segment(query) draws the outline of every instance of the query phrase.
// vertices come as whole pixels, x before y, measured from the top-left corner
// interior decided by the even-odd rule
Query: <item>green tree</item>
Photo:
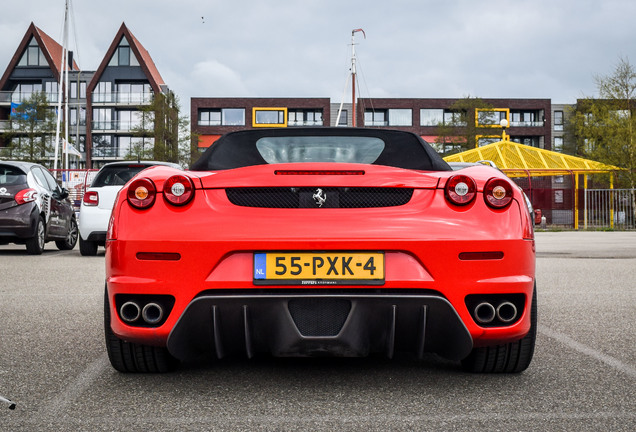
[[[2,157],[17,159],[30,162],[46,163],[48,156],[53,150],[53,139],[56,127],[56,117],[54,109],[50,107],[44,92],[34,92],[31,96],[21,102],[10,115],[8,131],[3,134],[3,139],[9,144],[1,150]]]
[[[587,98],[579,100],[570,117],[569,130],[573,136],[575,144],[572,150],[583,156],[605,163],[617,166],[625,169],[618,174],[620,185],[632,189],[636,188],[636,70],[627,59],[621,58],[612,73],[606,76],[596,76],[595,80],[598,90],[598,98]]]
[[[477,109],[492,109],[492,106],[479,98],[472,98],[468,96],[454,102],[450,107],[450,113],[446,113],[444,120],[438,124],[436,143],[444,156],[469,150],[475,147],[477,140],[480,135],[493,135],[493,129],[480,127],[476,126],[475,121]]]
[[[618,174],[618,187],[627,187],[632,190],[631,198],[633,211],[636,218],[636,158],[636,70],[627,59],[620,58],[612,73],[605,76],[595,76],[595,80],[598,90],[598,98],[587,98],[579,100],[570,117],[568,128],[569,133],[573,138],[574,145],[572,150],[581,155],[597,161],[623,168]]]
[[[171,91],[165,94],[161,93],[155,95],[151,104],[138,107],[139,111],[139,126],[133,129],[134,141],[126,157],[128,159],[141,159],[174,162],[186,166],[190,164],[190,152],[191,138],[189,132],[189,120],[186,116],[182,116],[178,97]]]

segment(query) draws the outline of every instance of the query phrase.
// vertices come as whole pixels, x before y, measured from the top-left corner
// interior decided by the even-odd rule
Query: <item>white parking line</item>
[[[602,353],[571,338],[564,334],[544,326],[540,325],[538,328],[539,333],[556,340],[581,353],[602,362],[611,367],[636,379],[636,369],[633,367],[611,356]]]
[[[66,408],[70,404],[80,396],[109,366],[107,356],[103,355],[94,360],[72,383],[65,388],[63,392],[59,394],[54,398],[43,408],[43,416],[56,416],[61,414]]]

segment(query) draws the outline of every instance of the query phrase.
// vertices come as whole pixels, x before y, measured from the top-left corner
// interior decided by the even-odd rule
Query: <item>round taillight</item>
[[[166,180],[163,187],[164,198],[171,204],[179,206],[187,204],[194,197],[194,186],[190,178],[182,175],[174,175]]]
[[[447,199],[452,203],[456,205],[465,205],[471,202],[476,197],[476,183],[472,178],[465,175],[456,175],[449,178],[445,187],[445,194]]]
[[[156,195],[156,188],[154,184],[150,179],[145,178],[141,178],[133,181],[128,187],[127,196],[129,203],[134,207],[140,209],[146,209],[153,205]]]
[[[491,178],[485,185],[483,193],[486,204],[493,208],[498,209],[508,206],[512,200],[513,196],[513,189],[511,184],[504,179],[498,178]]]

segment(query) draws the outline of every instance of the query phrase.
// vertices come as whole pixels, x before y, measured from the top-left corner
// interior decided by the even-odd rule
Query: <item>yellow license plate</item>
[[[384,282],[385,275],[384,266],[384,253],[380,252],[265,252],[254,254],[254,283],[308,284],[380,284]]]

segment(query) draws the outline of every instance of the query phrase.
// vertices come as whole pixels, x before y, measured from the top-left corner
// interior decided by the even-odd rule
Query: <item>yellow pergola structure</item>
[[[584,189],[587,189],[588,174],[612,173],[621,170],[621,168],[582,158],[542,149],[510,141],[504,132],[504,140],[445,157],[444,160],[448,162],[472,162],[491,161],[509,177],[529,177],[554,176],[568,174],[573,176],[575,181],[575,191],[579,189],[579,175],[584,175]],[[574,193],[574,200],[574,228],[578,230],[578,194]],[[613,188],[613,176],[610,175],[610,188]]]

